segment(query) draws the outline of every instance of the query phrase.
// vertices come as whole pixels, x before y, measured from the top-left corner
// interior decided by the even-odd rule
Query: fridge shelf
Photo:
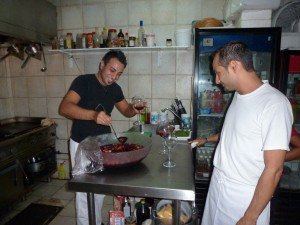
[[[224,113],[212,113],[210,114],[202,114],[198,115],[198,119],[200,117],[224,117]]]

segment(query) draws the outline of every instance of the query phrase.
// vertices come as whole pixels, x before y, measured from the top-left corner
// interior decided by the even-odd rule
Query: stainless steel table
[[[87,174],[76,176],[67,183],[70,190],[78,192],[87,192],[89,223],[91,225],[97,224],[95,222],[94,193],[103,194],[113,194],[129,196],[148,197],[169,199],[173,200],[173,218],[177,218],[172,222],[175,224],[179,224],[180,216],[180,200],[195,202],[195,195],[193,173],[192,151],[186,142],[179,142],[174,149],[171,159],[176,163],[176,166],[172,168],[166,168],[161,165],[166,159],[166,155],[161,155],[157,152],[162,148],[161,138],[153,133],[152,142],[152,147],[150,152],[146,158],[140,163],[130,167],[109,169],[103,171],[92,175]]]

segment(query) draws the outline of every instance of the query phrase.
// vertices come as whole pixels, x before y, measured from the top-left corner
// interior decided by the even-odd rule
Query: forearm
[[[70,119],[85,120],[95,120],[97,113],[95,110],[90,110],[82,108],[75,104],[71,102],[62,102],[62,103],[59,108],[59,114],[66,117]]]
[[[292,148],[289,152],[288,150],[285,157],[285,161],[289,161],[299,159],[300,157],[300,147],[296,147],[298,148]]]
[[[128,104],[127,108],[124,110],[124,114],[123,115],[128,118],[130,118],[136,115],[137,114],[132,104]]]
[[[220,134],[218,134],[220,133],[216,134],[207,138],[207,142],[218,142]]]
[[[255,190],[254,195],[250,204],[244,215],[244,217],[248,219],[256,222],[259,216],[266,206],[272,197],[280,179],[282,172],[282,167],[278,167],[280,168],[274,169],[265,168],[259,180]]]

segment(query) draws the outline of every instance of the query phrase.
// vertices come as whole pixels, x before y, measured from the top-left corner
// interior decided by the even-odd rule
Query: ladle
[[[0,58],[0,62],[4,60],[4,59],[10,55],[11,55],[15,56],[22,60],[24,59],[24,55],[23,46],[21,45],[14,44],[12,45],[7,48],[7,52],[8,52],[7,54]]]
[[[42,54],[44,63],[44,67],[41,68],[41,71],[44,72],[47,70],[46,62],[43,48],[41,47]]]
[[[25,51],[27,55],[28,55],[21,67],[23,69],[26,65],[31,57],[36,57],[34,58],[40,59],[40,53],[38,47],[38,45],[31,44],[29,45],[25,48]]]
[[[124,136],[122,136],[118,137],[112,124],[111,123],[110,127],[113,133],[116,138],[121,144],[125,144],[128,138]],[[106,110],[105,109],[102,105],[102,103],[101,105],[100,103],[96,106],[95,111],[98,111],[99,106],[101,106],[104,112],[107,114]]]

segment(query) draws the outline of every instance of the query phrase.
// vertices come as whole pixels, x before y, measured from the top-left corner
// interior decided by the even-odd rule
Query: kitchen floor
[[[75,193],[71,191],[67,190],[67,180],[52,179],[51,182],[40,182],[34,186],[32,192],[28,193],[25,200],[21,201],[18,203],[12,206],[12,209],[9,214],[0,220],[0,225],[4,224],[24,209],[31,203],[35,202],[42,199],[49,200],[56,200],[60,202],[64,207],[58,215],[53,219],[49,225],[76,225],[75,212]],[[104,204],[102,210],[102,214],[103,222],[107,223],[108,219],[108,211],[113,208],[113,203],[112,197],[106,196],[104,200]]]

